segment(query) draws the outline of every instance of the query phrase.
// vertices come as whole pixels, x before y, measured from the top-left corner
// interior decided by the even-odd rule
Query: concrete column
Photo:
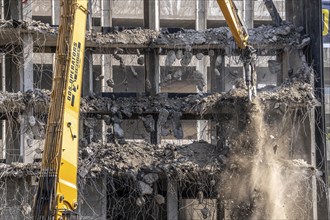
[[[107,85],[106,81],[113,78],[113,73],[111,55],[109,54],[102,54],[101,57],[101,69],[103,78],[101,83],[102,87],[101,92],[113,92],[113,89]],[[107,141],[107,136],[106,138],[107,133],[107,129],[109,128],[108,124],[107,126],[103,120],[102,123],[102,139],[105,144]]]
[[[225,78],[226,74],[225,63],[225,53],[224,51],[216,50],[214,52],[214,56],[210,57],[210,70],[211,84],[211,88],[208,90],[213,93],[218,92],[225,92],[225,87],[226,83]]]
[[[9,19],[21,20],[22,18],[22,5],[21,1],[17,0],[7,0],[9,5],[10,14],[10,18]]]
[[[276,56],[276,60],[281,64],[281,70],[279,74],[278,76],[277,74],[277,84],[278,86],[282,84],[286,78],[287,79],[289,77],[288,73],[289,73],[290,66],[289,64],[290,56],[288,51],[284,50]]]
[[[148,92],[152,95],[158,94],[159,90],[159,79],[160,75],[159,56],[156,50],[150,49],[145,55],[145,66],[146,88],[146,92]],[[145,28],[153,29],[158,31],[160,27],[159,24],[159,0],[144,0],[144,24]]]
[[[254,0],[243,0],[243,19],[248,29],[249,28],[253,28],[254,11]]]
[[[33,90],[33,37],[28,33],[22,33],[20,45],[15,51],[11,51],[11,54],[6,54],[5,65],[5,73],[6,89],[13,92],[22,91]],[[19,161],[28,162],[32,162],[33,158],[33,139],[28,140],[26,135],[28,118],[33,114],[33,110],[28,107],[24,113],[18,116],[19,120],[17,122],[15,117],[6,123],[6,127],[10,130],[6,139],[6,157],[8,163]],[[8,18],[19,20],[32,20],[32,0],[30,0],[23,2],[15,0],[7,1],[4,4],[7,9]]]
[[[158,31],[160,27],[160,21],[159,17],[160,9],[160,4],[159,0],[144,0],[144,27]]]
[[[10,2],[7,0],[1,0],[2,4],[2,8],[1,13],[2,13],[1,18],[7,20],[11,19],[10,13],[11,15],[10,8]]]
[[[195,0],[196,9],[195,12],[196,12],[195,17],[196,15],[195,28],[197,30],[203,30],[207,29],[207,3],[209,2],[205,1]],[[203,140],[207,141],[210,139],[209,136],[208,131],[210,130],[208,121],[206,120],[199,120],[197,123],[197,139],[199,140]],[[207,60],[205,56],[202,59],[197,61],[196,66],[196,70],[200,72],[204,75],[205,82],[207,82]],[[208,89],[206,84],[202,92],[207,92]]]
[[[88,0],[88,7],[87,5],[88,9],[89,12],[87,16],[87,19],[86,23],[87,21],[86,28],[89,32],[90,31],[92,30],[92,24],[93,26],[92,21],[93,12],[92,9],[93,11],[92,2],[91,0]]]
[[[167,220],[178,220],[179,218],[179,208],[178,193],[177,184],[175,180],[169,179],[168,178],[167,185]]]
[[[209,92],[212,93],[221,92],[225,92],[226,77],[225,60],[225,51],[215,50],[214,55],[210,57],[210,80],[211,88],[209,88]],[[212,120],[211,125],[211,143],[217,145],[219,133],[219,130],[216,122]]]
[[[6,135],[6,147],[5,152],[6,162],[8,163],[20,161],[20,149],[19,124],[17,121],[17,116],[11,117],[6,121],[6,125],[8,132]],[[20,89],[20,78],[18,69],[17,64],[19,61],[15,55],[17,51],[13,50],[9,50],[5,55],[5,65],[4,69],[5,77],[6,91],[11,92],[18,92]]]
[[[196,6],[196,18],[195,29],[198,30],[203,30],[207,29],[207,1],[205,1],[195,0]],[[202,60],[198,60],[196,64],[196,70],[199,71],[204,74],[204,77],[207,78],[207,74],[206,57],[203,57]],[[202,92],[207,92],[207,87],[203,87],[206,89]]]
[[[55,26],[59,26],[60,18],[60,4],[61,0],[52,0],[51,5],[52,3],[52,25]]]
[[[207,6],[208,2],[207,1],[195,0],[196,8],[196,21],[195,26],[196,30],[203,30],[207,28]]]
[[[32,20],[32,8],[33,0],[24,0],[26,1],[21,1],[22,7],[22,16],[23,20]]]
[[[110,27],[112,27],[112,10],[113,0],[102,0],[101,3],[101,26],[103,33],[107,33],[110,31]],[[106,85],[106,81],[107,79],[112,78],[112,70],[111,55],[109,54],[102,54],[101,57],[101,62],[102,74],[104,77],[102,83],[102,92],[112,92],[110,87]]]
[[[110,31],[110,27],[112,27],[112,14],[113,0],[101,0],[101,25],[102,31],[103,33],[107,33]]]
[[[149,49],[145,54],[145,91],[151,95],[155,95],[159,93],[160,71],[159,56],[157,51],[153,49]],[[160,28],[160,21],[159,17],[160,5],[160,0],[144,0],[144,27],[158,31]],[[158,115],[154,115],[155,125],[155,131],[150,134],[150,142],[157,145],[160,141],[160,132],[158,119]]]
[[[0,0],[0,8],[1,18],[0,16],[1,19],[5,19],[5,7],[4,0]]]
[[[102,87],[101,92],[111,92],[114,90],[110,87],[106,85],[108,84],[105,82],[109,79],[113,79],[112,73],[113,73],[111,58],[111,54],[102,54],[101,57],[101,75],[103,76],[102,83],[101,82]],[[112,14],[113,0],[102,0],[101,3],[101,25],[102,31],[105,35],[105,33],[109,33],[112,26]],[[102,121],[102,141],[105,143],[107,140],[107,132],[106,132],[109,126],[106,125],[104,121]]]
[[[20,88],[22,91],[33,90],[33,39],[32,35],[28,34],[23,34],[22,39],[22,55],[20,64],[19,68],[20,74],[20,79],[21,85],[20,83]]]
[[[93,56],[92,51],[88,50],[85,50],[84,67],[82,83],[82,97],[84,97],[88,96],[94,92],[93,89]],[[92,142],[92,139],[94,135],[94,129],[87,127],[83,122],[83,137],[87,139],[88,143]]]
[[[93,56],[92,51],[88,50],[85,50],[84,66],[83,79],[83,84],[82,95],[83,97],[86,96],[90,95],[93,91]]]
[[[28,33],[22,35],[22,43],[21,41],[22,49],[22,56],[20,59],[19,71],[20,77],[20,90],[25,92],[26,91],[34,89],[33,68],[33,36]],[[28,163],[32,163],[34,158],[34,151],[35,151],[33,135],[29,125],[29,118],[33,116],[33,110],[31,107],[27,107],[26,111],[21,115],[20,134],[20,152],[22,159],[23,157],[23,162]],[[23,20],[32,20],[32,0],[28,0],[22,3],[22,16]]]
[[[3,159],[7,158],[6,157],[6,121],[1,121],[1,133],[2,141],[1,146],[2,146],[0,154],[0,158]],[[4,92],[6,91],[6,86],[5,63],[5,53],[2,53],[1,56],[1,91]]]

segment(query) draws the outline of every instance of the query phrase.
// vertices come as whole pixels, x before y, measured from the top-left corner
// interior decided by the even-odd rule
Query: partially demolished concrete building
[[[215,0],[90,0],[86,39],[79,158],[79,219],[165,219],[169,220],[188,219],[328,219],[326,132],[325,84],[330,84],[330,78],[325,73],[329,65],[329,52],[322,49],[322,5],[320,0],[275,0],[273,5],[267,0],[239,0],[235,1],[241,15],[249,26],[250,42],[257,50],[258,95],[252,103],[248,102],[247,91],[242,81],[243,71],[240,54]],[[60,0],[1,0],[0,43],[1,48],[0,107],[1,124],[0,203],[0,219],[32,219],[33,197],[37,186],[50,94],[60,6]]]

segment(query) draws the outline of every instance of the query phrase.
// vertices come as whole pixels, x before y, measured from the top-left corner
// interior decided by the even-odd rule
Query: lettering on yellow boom
[[[78,70],[80,62],[81,43],[79,42],[74,42],[73,45],[71,56],[71,60],[69,72],[70,72],[69,76],[69,80],[67,96],[67,100],[71,102],[71,106],[74,106],[75,100],[76,95],[78,90],[79,89],[77,84]]]

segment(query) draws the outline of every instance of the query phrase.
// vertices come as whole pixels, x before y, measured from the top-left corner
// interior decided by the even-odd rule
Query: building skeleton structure
[[[252,120],[247,112],[254,112],[255,108],[247,106],[242,86],[238,80],[243,74],[238,52],[215,0],[183,0],[179,1],[161,0],[136,0],[132,1],[100,0],[91,0],[87,27],[85,64],[82,107],[79,182],[80,203],[78,211],[82,219],[215,219],[244,219],[257,216],[258,201],[263,195],[252,194],[253,199],[237,204],[222,190],[217,190],[226,176],[215,176],[217,172],[239,170],[226,150],[236,151],[232,136],[240,140],[239,131],[249,135],[249,124],[241,121]],[[324,187],[327,183],[326,150],[326,121],[328,114],[327,100],[323,88],[330,84],[330,78],[325,74],[329,68],[329,49],[322,50],[321,29],[321,1],[299,0],[279,0],[273,2],[284,22],[276,27],[263,1],[241,0],[235,2],[250,31],[251,43],[258,49],[258,83],[261,91],[280,86],[275,95],[264,93],[260,100],[275,109],[265,116],[273,126],[272,115],[280,121],[280,114],[276,110],[292,105],[295,114],[283,114],[293,125],[278,122],[280,126],[292,127],[287,138],[289,144],[273,134],[266,136],[272,141],[259,141],[266,145],[271,144],[272,151],[283,153],[280,144],[291,146],[290,159],[304,160],[308,165],[308,189],[302,190],[310,203],[304,213],[306,219],[326,219],[328,215],[328,202]],[[1,48],[1,134],[2,162],[0,166],[0,186],[0,219],[31,219],[31,209],[43,144],[43,132],[49,98],[60,6],[58,0],[1,0],[0,44]],[[294,94],[295,88],[280,85],[296,85],[301,95]],[[238,157],[249,155],[250,151],[236,152]],[[300,84],[300,80],[309,82],[311,87]],[[244,178],[234,177],[237,181],[245,183]],[[243,114],[243,119],[234,119]],[[224,188],[229,187],[226,181]],[[229,131],[231,125],[234,131]],[[261,208],[270,211],[268,207]],[[216,161],[213,157],[218,154]]]

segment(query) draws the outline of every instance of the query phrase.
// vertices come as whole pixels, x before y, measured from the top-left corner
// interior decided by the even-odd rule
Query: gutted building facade
[[[89,0],[83,85],[82,92],[79,157],[79,205],[77,211],[81,219],[254,219],[326,219],[328,215],[326,131],[329,77],[326,73],[329,69],[329,49],[322,49],[321,1],[289,0],[265,1],[235,0],[239,13],[249,27],[250,43],[258,52],[257,68],[258,94],[252,103],[248,102],[240,53],[215,0],[131,0]],[[38,182],[39,168],[44,145],[44,133],[50,99],[54,58],[60,13],[60,0],[1,0],[0,44],[1,48],[0,139],[1,154],[0,173],[0,219],[32,219],[33,198]]]

